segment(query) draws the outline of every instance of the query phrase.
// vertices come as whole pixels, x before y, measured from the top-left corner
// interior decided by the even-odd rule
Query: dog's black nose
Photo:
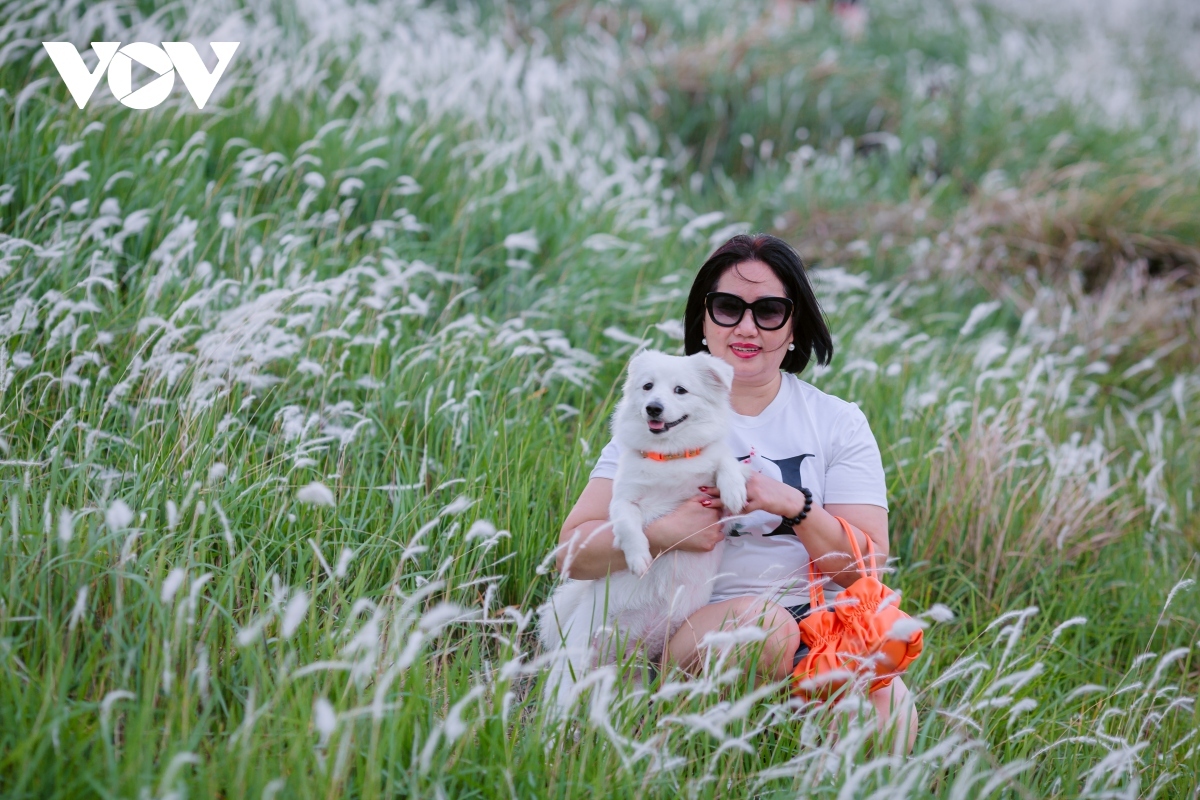
[[[646,411],[649,417],[657,419],[663,412],[663,405],[656,401],[646,405]]]

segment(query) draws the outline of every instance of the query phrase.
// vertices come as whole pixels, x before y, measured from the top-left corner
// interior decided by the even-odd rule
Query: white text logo
[[[69,42],[42,42],[79,109],[84,109],[107,68],[109,87],[115,98],[125,106],[136,109],[150,109],[162,103],[171,93],[176,71],[199,108],[203,109],[240,43],[236,42],[210,42],[219,62],[212,72],[208,71],[194,46],[187,42],[163,42],[161,47],[143,42],[135,42],[121,47],[121,42],[92,42],[92,50],[97,55],[98,63],[94,71],[89,71],[76,47]],[[152,70],[159,76],[135,91],[131,88],[133,60]]]

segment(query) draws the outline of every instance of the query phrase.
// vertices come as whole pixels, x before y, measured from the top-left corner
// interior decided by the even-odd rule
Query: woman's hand
[[[721,523],[724,506],[718,497],[700,493],[688,499],[673,511],[647,525],[645,531],[652,554],[673,550],[693,552],[710,552],[725,538],[724,527]]]
[[[747,480],[747,503],[742,513],[747,514],[753,511],[762,510],[783,517],[795,517],[805,506],[805,496],[798,489],[758,472],[752,472]],[[720,491],[715,487],[701,487],[702,492],[715,499],[720,498]]]

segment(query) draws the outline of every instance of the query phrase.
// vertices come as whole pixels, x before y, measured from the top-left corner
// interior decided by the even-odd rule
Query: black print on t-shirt
[[[777,465],[780,469],[782,482],[799,490],[803,486],[800,468],[801,464],[805,458],[814,457],[810,452],[799,455],[782,459],[768,459]],[[792,527],[783,522],[773,531],[764,535],[765,537],[785,535],[796,536]],[[732,536],[747,535],[743,532],[735,530],[728,535]],[[740,462],[750,458],[750,455],[739,457]]]

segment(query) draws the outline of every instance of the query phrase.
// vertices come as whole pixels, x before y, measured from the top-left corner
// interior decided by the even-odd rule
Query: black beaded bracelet
[[[812,503],[812,495],[811,491],[804,487],[800,487],[800,491],[805,495],[805,502],[803,510],[796,517],[789,517],[783,516],[781,521],[793,527],[798,525],[806,518],[808,513],[811,509]]]

